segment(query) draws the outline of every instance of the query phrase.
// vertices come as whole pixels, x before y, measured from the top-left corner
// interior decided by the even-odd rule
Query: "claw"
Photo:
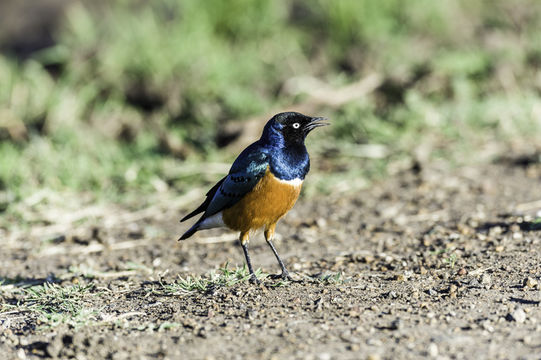
[[[285,272],[280,273],[282,274],[273,274],[269,275],[269,278],[274,280],[279,279],[290,281],[293,281],[292,277],[291,277],[287,271]]]
[[[288,272],[283,273],[285,272],[283,272],[281,275],[282,279],[285,280],[289,281],[293,281],[292,277],[290,276]]]

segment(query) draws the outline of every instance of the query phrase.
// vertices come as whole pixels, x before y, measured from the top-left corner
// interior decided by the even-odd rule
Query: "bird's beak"
[[[305,133],[307,133],[318,127],[330,125],[328,122],[322,122],[330,119],[323,117],[314,117],[312,118],[311,118],[310,122],[305,125],[304,127]]]

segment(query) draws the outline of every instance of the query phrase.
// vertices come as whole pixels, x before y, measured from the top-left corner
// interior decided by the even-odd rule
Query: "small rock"
[[[434,343],[430,343],[428,347],[428,354],[432,357],[437,357],[439,352],[438,346]]]
[[[482,322],[481,325],[482,328],[490,333],[494,332],[495,328],[491,325],[489,320],[486,320]]]
[[[129,353],[126,351],[121,351],[113,353],[111,358],[114,360],[122,360],[129,359],[130,357]]]
[[[490,285],[491,283],[491,276],[488,274],[486,273],[481,276],[480,283],[484,285]]]
[[[372,255],[367,255],[362,258],[362,262],[369,264],[374,262],[375,261],[375,257]]]
[[[369,354],[366,359],[369,360],[379,360],[382,358],[377,354]]]
[[[509,321],[514,321],[518,323],[524,323],[526,319],[526,314],[522,308],[517,308],[517,309],[507,315],[506,318]]]
[[[492,235],[497,235],[502,234],[503,230],[501,226],[495,226],[491,228],[490,227],[489,233]]]
[[[455,284],[451,284],[449,288],[449,293],[451,297],[456,297],[458,289],[458,286]]]
[[[384,343],[378,339],[371,338],[366,340],[366,344],[372,346],[378,346],[378,347],[382,345]]]
[[[322,353],[317,356],[317,359],[320,360],[329,360],[331,359],[331,355],[328,353]]]
[[[316,225],[320,228],[325,228],[327,226],[327,222],[325,218],[318,218],[316,221]]]
[[[23,348],[20,348],[17,352],[17,358],[21,360],[25,360],[27,358],[26,355],[26,354]]]
[[[504,246],[500,245],[495,247],[495,251],[499,253],[504,251]]]
[[[535,279],[531,277],[527,277],[523,282],[523,287],[528,288],[534,288],[538,286],[538,281]]]
[[[462,268],[458,270],[457,274],[460,276],[468,275],[466,274],[468,273],[467,270],[465,268]]]

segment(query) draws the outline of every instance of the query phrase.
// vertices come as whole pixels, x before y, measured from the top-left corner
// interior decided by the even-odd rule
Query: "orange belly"
[[[267,169],[265,176],[258,182],[252,191],[247,194],[238,202],[230,208],[223,210],[223,221],[230,229],[243,232],[258,229],[264,226],[268,227],[275,223],[293,207],[301,191],[302,182],[291,184],[278,179]]]

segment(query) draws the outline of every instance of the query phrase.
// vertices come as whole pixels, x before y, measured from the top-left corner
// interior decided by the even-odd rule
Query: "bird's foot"
[[[289,272],[285,271],[283,271],[281,275],[282,279],[285,280],[289,281],[293,281],[293,279],[290,275]]]
[[[280,274],[273,274],[269,275],[269,278],[274,280],[276,279],[280,279],[289,281],[293,281],[293,280],[288,271],[284,271]]]
[[[254,273],[252,273],[249,280],[250,283],[258,285],[261,284],[261,281],[256,277]]]

